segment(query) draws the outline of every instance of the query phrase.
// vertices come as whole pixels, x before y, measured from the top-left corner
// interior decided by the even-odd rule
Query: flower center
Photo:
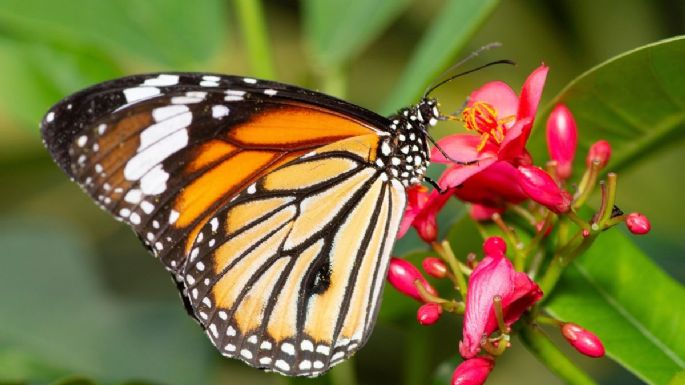
[[[476,150],[481,151],[487,142],[492,139],[499,145],[504,139],[506,129],[505,124],[511,121],[515,117],[511,116],[499,119],[497,111],[493,106],[485,102],[476,102],[469,107],[464,108],[462,115],[465,127],[470,131],[474,131],[480,134],[482,139]]]

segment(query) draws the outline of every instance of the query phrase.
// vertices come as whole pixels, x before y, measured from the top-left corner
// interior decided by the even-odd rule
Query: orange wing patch
[[[266,111],[229,131],[228,136],[231,140],[247,147],[258,147],[299,148],[325,145],[332,142],[356,136],[368,135],[376,132],[372,128],[352,119],[327,111],[293,105]]]
[[[204,144],[198,149],[196,158],[187,166],[186,171],[191,172],[197,171],[209,166],[214,163],[240,150],[238,147],[220,140],[215,139]]]

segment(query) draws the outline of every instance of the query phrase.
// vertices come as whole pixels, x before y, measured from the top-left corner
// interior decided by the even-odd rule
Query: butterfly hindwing
[[[241,359],[252,365],[290,375],[318,375],[355,352],[366,342],[374,322],[390,252],[404,207],[404,188],[398,181],[391,181],[378,170],[370,166],[359,139],[354,139],[359,150],[356,154],[336,152],[341,143],[324,147],[307,156],[285,165],[265,176],[217,213],[201,231],[191,251],[184,278],[190,301],[211,340],[223,354]],[[296,183],[303,175],[316,175],[303,184]]]

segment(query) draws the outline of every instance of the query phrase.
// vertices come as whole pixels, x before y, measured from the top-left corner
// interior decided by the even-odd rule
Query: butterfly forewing
[[[318,375],[353,353],[364,344],[374,323],[387,264],[405,202],[404,187],[425,171],[426,143],[402,143],[409,133],[392,136],[391,130],[413,128],[407,119],[406,128],[364,109],[318,93],[277,83],[238,77],[180,73],[133,76],[93,86],[62,101],[49,111],[42,124],[43,139],[56,162],[104,208],[133,227],[137,234],[175,276],[187,302],[217,348],[226,356],[237,357],[252,365],[290,375]]]

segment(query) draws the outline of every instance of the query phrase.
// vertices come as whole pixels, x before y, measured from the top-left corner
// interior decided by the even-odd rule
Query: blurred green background
[[[498,40],[504,47],[487,53],[484,60],[511,58],[518,66],[487,69],[442,88],[436,93],[446,111],[457,110],[470,90],[489,80],[502,79],[518,89],[529,72],[544,61],[551,69],[542,102],[549,101],[565,84],[589,68],[623,51],[685,32],[685,3],[678,0],[484,1],[428,0],[264,1],[268,45],[260,42],[257,1],[113,0],[0,0],[0,281],[0,383],[46,384],[70,378],[90,378],[99,383],[208,384],[335,384],[348,370],[314,380],[293,380],[251,369],[239,362],[222,358],[184,311],[169,276],[145,251],[129,228],[110,219],[55,167],[39,140],[38,125],[43,113],[61,98],[90,84],[128,74],[150,71],[204,71],[265,77],[331,93],[384,114],[416,100],[417,95],[456,59],[485,44]],[[448,373],[453,369],[460,327],[455,317],[445,316],[435,327],[421,328],[414,322],[416,304],[387,289],[380,320],[369,343],[346,368],[356,367],[359,384],[431,384],[436,370]],[[685,282],[685,213],[681,197],[685,182],[679,166],[685,163],[685,145],[677,140],[619,175],[619,202],[624,210],[644,212],[652,221],[652,234],[636,239],[641,248],[678,281]],[[488,384],[560,384],[558,380],[517,343],[502,359]],[[572,356],[604,384],[639,384],[636,378],[607,359],[594,361]],[[480,240],[471,227],[456,235],[460,250],[477,250]],[[443,230],[463,215],[463,208],[454,201],[440,219]],[[395,251],[401,255],[423,247],[413,232],[399,242]],[[435,136],[462,129],[454,124],[440,123]]]

